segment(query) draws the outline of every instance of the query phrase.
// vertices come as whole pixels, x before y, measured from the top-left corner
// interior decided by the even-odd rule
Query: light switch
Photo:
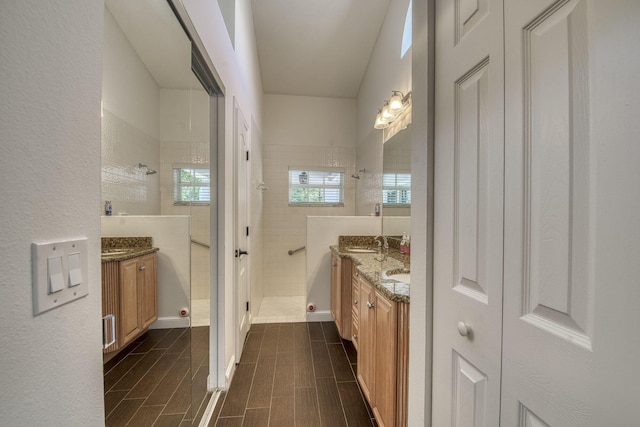
[[[64,289],[64,280],[62,270],[62,257],[55,257],[49,258],[47,260],[48,281],[49,285],[48,293],[50,294],[58,292]]]
[[[33,311],[34,316],[82,298],[88,294],[88,238],[71,239],[44,243],[32,243],[31,247],[32,253],[32,269]]]
[[[68,256],[69,278],[69,287],[79,286],[82,282],[82,275],[80,259],[80,253],[73,253]]]

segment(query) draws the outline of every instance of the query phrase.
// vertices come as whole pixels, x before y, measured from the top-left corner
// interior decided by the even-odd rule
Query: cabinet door
[[[341,276],[341,261],[340,257],[334,254],[332,257],[331,291],[331,313],[339,333],[342,329],[341,318],[341,294],[340,290],[341,288],[340,284]]]
[[[358,373],[357,377],[364,395],[369,402],[373,402],[375,397],[374,383],[375,345],[375,292],[372,285],[360,277],[360,296],[361,300],[360,304],[359,321],[359,347],[357,359],[358,365],[357,369]]]
[[[352,287],[351,285],[352,297],[351,311],[352,319],[352,332],[351,330],[353,344],[357,351],[359,348],[358,344],[359,334],[359,319],[360,293],[359,276],[354,270],[352,277]]]
[[[156,266],[156,254],[154,253],[139,258],[138,269],[139,274],[138,281],[138,286],[140,302],[140,318],[141,328],[145,329],[157,319],[157,289]]]
[[[375,335],[375,362],[373,368],[374,373],[375,395],[372,405],[375,417],[380,427],[395,425],[396,406],[397,372],[397,304],[388,300],[376,291],[375,296],[375,317],[374,321]]]
[[[340,309],[339,313],[341,328],[339,329],[340,335],[343,339],[350,340],[352,339],[351,333],[352,329],[352,316],[351,312],[352,298],[352,269],[353,263],[350,258],[341,259],[341,267],[340,272],[341,276],[340,281]]]
[[[120,292],[119,301],[120,305],[119,328],[120,333],[119,342],[121,348],[133,339],[141,331],[139,319],[139,306],[138,277],[138,267],[137,258],[120,262]]]

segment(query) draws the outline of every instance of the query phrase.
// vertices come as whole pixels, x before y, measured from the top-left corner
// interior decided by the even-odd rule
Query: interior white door
[[[504,322],[502,424],[512,426],[639,426],[637,408],[640,401],[640,341],[637,336],[640,266],[640,203],[639,86],[640,58],[638,53],[640,2],[619,0],[510,0],[505,2],[505,87],[506,97]]]
[[[249,286],[249,218],[248,199],[249,170],[248,166],[249,154],[248,125],[237,103],[234,106],[235,181],[235,257],[236,263],[234,295],[236,319],[236,358],[240,357],[247,333],[250,326],[249,295],[250,297]]]
[[[433,426],[498,426],[500,413],[502,307],[504,113],[503,82],[503,0],[437,0],[436,5],[436,60],[434,264]]]

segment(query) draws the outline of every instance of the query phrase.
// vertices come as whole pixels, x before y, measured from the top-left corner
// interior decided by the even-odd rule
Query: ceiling
[[[264,93],[347,98],[356,98],[390,0],[325,0],[321,1],[297,0],[252,0],[252,7],[258,55]],[[187,38],[166,1],[156,0],[106,0],[107,7],[160,87],[172,89],[187,89],[198,84],[190,70],[190,46]]]
[[[252,0],[252,7],[257,48],[264,92],[268,94],[281,94],[349,98],[356,98],[390,0],[326,0],[320,1],[298,0]]]
[[[106,0],[105,4],[115,19],[131,45],[155,80],[159,87],[169,89],[180,89],[201,88],[200,84],[191,71],[191,44],[167,2],[160,0]]]

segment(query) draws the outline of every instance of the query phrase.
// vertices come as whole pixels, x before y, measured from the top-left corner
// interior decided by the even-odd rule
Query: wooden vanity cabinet
[[[102,281],[103,291],[103,315],[114,314],[116,327],[116,342],[103,351],[107,354],[123,348],[146,330],[157,318],[157,284],[156,253],[153,253],[126,260],[103,263]]]
[[[379,427],[407,426],[408,346],[408,323],[409,305],[389,300],[366,280],[360,276],[359,327],[358,372],[357,376],[362,390],[372,409]]]
[[[351,332],[352,336],[352,342],[357,352],[359,345],[359,307],[360,293],[359,274],[354,263],[352,263],[351,290],[352,290],[351,299],[351,316],[352,328]]]
[[[350,258],[344,258],[332,253],[331,288],[331,313],[334,320],[340,336],[344,339],[352,340],[351,329],[352,320],[351,307],[351,298],[352,288],[351,281],[353,264]]]
[[[359,278],[359,282],[361,303],[359,301],[359,346],[357,356],[357,378],[359,382],[363,393],[365,397],[371,405],[375,398],[374,376],[375,350],[375,311],[371,308],[367,306],[367,302],[375,302],[375,291],[372,285],[366,280]]]

